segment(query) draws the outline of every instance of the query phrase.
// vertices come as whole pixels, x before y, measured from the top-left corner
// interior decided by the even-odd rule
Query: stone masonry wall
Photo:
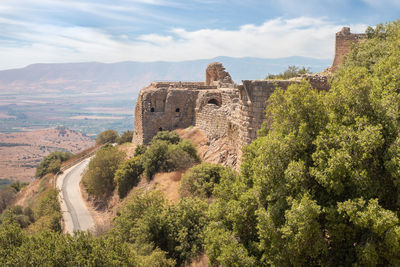
[[[195,116],[194,111],[197,96],[199,91],[195,90],[188,90],[187,88],[165,87],[158,87],[159,84],[153,84],[145,88],[139,93],[137,104],[135,111],[135,128],[133,140],[134,144],[141,144],[150,142],[152,138],[158,131],[165,130],[173,130],[179,128],[185,128],[193,125]]]
[[[208,87],[201,84],[189,83],[184,87],[178,83],[153,83],[140,91],[135,111],[135,128],[133,140],[135,144],[148,143],[157,132],[163,130],[172,130],[180,128],[186,128],[193,125],[204,131],[210,141],[223,139],[230,154],[235,156],[233,162],[237,168],[240,164],[241,152],[242,147],[251,143],[257,136],[257,131],[266,120],[265,111],[268,98],[278,88],[286,89],[291,84],[300,82],[302,78],[290,80],[261,80],[257,81],[247,80],[243,81],[243,85],[227,88]],[[321,90],[329,90],[329,85],[325,76],[309,75],[301,77],[309,81],[312,87]]]
[[[357,43],[365,39],[367,35],[363,34],[354,34],[350,32],[350,28],[348,27],[343,27],[341,31],[337,33],[336,32],[335,47],[335,55],[334,60],[332,65],[332,69],[333,71],[337,70],[338,67],[343,61],[344,56],[348,54],[350,52],[351,44],[353,43]]]
[[[221,89],[213,91],[199,93],[196,109],[195,125],[204,131],[209,139],[221,138],[226,136],[229,126],[229,122],[235,120],[235,114],[239,108],[239,95],[237,89],[226,89],[221,88]]]

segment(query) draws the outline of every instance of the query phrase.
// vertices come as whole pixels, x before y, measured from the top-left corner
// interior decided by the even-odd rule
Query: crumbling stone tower
[[[350,32],[350,27],[343,27],[341,31],[336,33],[335,46],[335,55],[334,60],[332,66],[332,71],[335,71],[338,67],[343,61],[344,56],[348,54],[350,51],[351,45],[354,43],[358,43],[366,38],[366,34],[354,34]]]
[[[218,62],[214,62],[209,64],[206,70],[206,78],[205,85],[212,86],[210,85],[215,85],[217,86],[221,84],[233,84],[233,81],[229,73],[225,71],[225,69],[222,64]]]

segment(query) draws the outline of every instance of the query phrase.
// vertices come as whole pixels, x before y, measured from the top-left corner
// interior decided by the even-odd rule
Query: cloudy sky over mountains
[[[367,26],[398,19],[400,12],[400,0],[361,0],[355,1],[333,0],[304,0],[300,1],[290,0],[178,0],[115,0],[111,1],[99,0],[0,0],[0,69],[16,68],[39,62],[76,62],[89,61],[112,62],[132,60],[137,61],[175,61],[215,57],[219,56],[272,58],[294,56],[302,56],[318,58],[333,58],[334,33],[340,30],[342,26],[350,26],[353,32],[363,32]]]

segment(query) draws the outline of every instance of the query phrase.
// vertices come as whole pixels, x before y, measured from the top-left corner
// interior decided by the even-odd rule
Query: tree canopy
[[[67,152],[56,151],[51,153],[43,159],[37,167],[36,170],[36,177],[42,177],[47,174],[50,173],[56,173],[60,170],[61,166],[61,163],[73,157],[73,153]]]
[[[114,130],[106,130],[97,135],[96,142],[98,144],[115,143],[119,138],[118,132],[117,132]],[[125,135],[129,135],[129,132],[128,134]]]
[[[368,29],[368,39],[353,49],[340,69],[333,77],[330,92],[315,92],[307,82],[291,85],[286,91],[278,90],[268,99],[267,116],[272,123],[270,129],[245,149],[240,179],[219,191],[228,198],[217,198],[216,204],[212,207],[215,227],[208,228],[205,243],[211,260],[227,266],[232,255],[242,255],[240,261],[245,265],[354,265],[391,265],[396,266],[400,264],[400,159],[399,155],[400,129],[400,46],[400,21]],[[244,207],[241,212],[235,213],[235,207]],[[241,229],[246,224],[245,235]]]

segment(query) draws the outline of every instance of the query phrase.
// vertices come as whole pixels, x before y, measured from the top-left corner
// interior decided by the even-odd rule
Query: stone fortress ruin
[[[343,61],[345,55],[346,55],[350,52],[351,44],[360,42],[361,41],[365,39],[366,39],[366,34],[354,34],[350,32],[350,28],[348,27],[343,27],[341,31],[336,33],[335,40],[335,53],[334,60],[332,65],[332,69],[334,72]]]
[[[147,144],[158,131],[179,129],[195,126],[203,131],[211,143],[223,139],[225,144],[224,148],[228,150],[228,159],[225,158],[222,162],[233,167],[239,167],[243,146],[251,143],[257,136],[257,131],[266,119],[265,112],[267,101],[276,88],[286,89],[291,83],[298,83],[303,79],[308,80],[313,88],[320,90],[329,90],[328,76],[318,75],[305,75],[301,77],[288,80],[243,80],[241,85],[234,83],[230,75],[220,63],[216,62],[208,65],[205,74],[205,82],[154,82],[140,91],[136,104],[133,143],[138,144]],[[335,57],[331,70],[336,70],[349,50],[352,42],[357,42],[366,36],[361,34],[350,34],[350,28],[344,27],[342,31],[336,34]]]

